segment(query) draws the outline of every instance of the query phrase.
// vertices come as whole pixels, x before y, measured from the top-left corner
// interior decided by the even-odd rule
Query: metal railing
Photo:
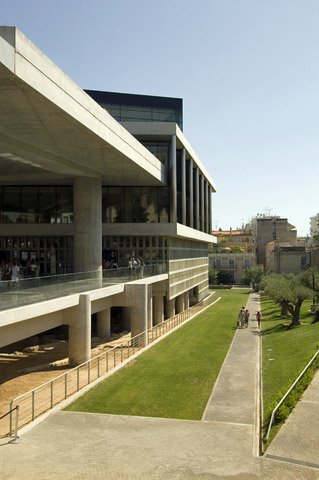
[[[10,410],[13,411],[19,405],[19,422],[17,429],[23,427],[71,396],[93,382],[102,377],[129,358],[183,322],[201,311],[212,303],[217,298],[212,295],[208,301],[203,301],[139,334],[126,341],[122,342],[78,366],[73,368],[49,381],[32,390],[13,399],[10,404]],[[10,423],[10,432],[12,427],[12,417]]]
[[[266,436],[266,440],[270,439],[269,438],[270,432],[274,421],[275,415],[278,409],[282,404],[289,394],[293,389],[317,357],[319,353],[319,350],[318,350],[303,370],[295,381],[287,391],[279,402],[273,410],[271,416]]]
[[[113,284],[124,283],[161,274],[166,272],[166,263],[157,263],[137,267],[133,269],[125,267],[102,270],[102,273],[94,271],[56,275],[38,277],[20,278],[16,281],[8,280],[0,281],[0,310],[8,309],[39,302],[83,292],[106,287]]]
[[[0,439],[4,438],[9,436],[14,438],[8,443],[17,443],[18,438],[18,434],[19,412],[19,405],[18,405],[13,408],[9,408],[11,409],[6,413],[4,415],[0,416],[0,424],[3,419],[8,418],[9,424],[8,428],[3,430],[7,431],[4,435],[0,435]],[[16,412],[15,419],[15,427],[13,430],[13,412]]]

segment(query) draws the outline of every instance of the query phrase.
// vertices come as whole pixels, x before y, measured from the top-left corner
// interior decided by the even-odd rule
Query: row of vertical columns
[[[187,209],[189,212],[189,226],[208,233],[211,232],[211,188],[204,175],[200,173],[199,169],[190,157],[188,164],[188,186],[186,182],[186,151],[183,147],[181,154],[181,167],[182,203],[181,207],[182,209],[182,224],[187,225]],[[175,183],[172,187],[172,191],[176,192],[176,186]],[[176,138],[171,141],[171,145],[176,144]],[[189,198],[187,204],[187,186],[188,188]],[[176,162],[176,154],[171,161]],[[172,151],[170,155],[174,155]],[[172,180],[176,180],[172,176]]]

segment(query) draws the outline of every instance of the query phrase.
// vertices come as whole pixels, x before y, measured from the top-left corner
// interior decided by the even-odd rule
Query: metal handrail
[[[9,432],[9,436],[12,437],[12,423],[13,425],[12,418],[12,414],[15,410],[16,412],[15,432],[15,434],[13,440],[12,440],[8,443],[17,443],[18,435],[18,427],[19,409],[19,405],[15,406],[17,407],[12,408],[6,413],[4,415],[0,416],[0,420],[1,420],[7,416],[10,415],[10,420],[9,418],[10,423]]]
[[[292,390],[299,381],[304,374],[311,365],[316,358],[319,353],[319,349],[308,363],[306,366],[295,381],[284,395],[282,398],[273,410],[271,416],[266,436],[266,440],[268,440],[273,422],[275,414],[278,409],[282,404]]]

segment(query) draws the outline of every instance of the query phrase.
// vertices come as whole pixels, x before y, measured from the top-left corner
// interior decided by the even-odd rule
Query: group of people
[[[249,323],[250,315],[250,313],[248,309],[245,309],[245,307],[242,307],[238,315],[237,322],[237,327],[240,328],[247,328]],[[261,320],[261,315],[260,311],[257,311],[256,314],[256,319],[258,328],[260,328]]]
[[[10,280],[16,282],[21,278],[26,278],[35,277],[39,275],[39,268],[40,268],[35,259],[32,259],[27,261],[23,260],[20,262],[16,261],[8,263],[3,261],[0,265],[0,280]]]
[[[130,270],[130,276],[134,276],[133,277],[136,275],[143,277],[144,268],[145,266],[143,258],[139,258],[131,257],[128,262],[129,272]]]

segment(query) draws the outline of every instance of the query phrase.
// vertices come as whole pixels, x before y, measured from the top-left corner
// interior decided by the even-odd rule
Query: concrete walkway
[[[88,480],[133,480],[138,479],[161,480],[182,480],[186,479],[211,480],[319,480],[319,469],[267,457],[258,457],[258,417],[257,413],[259,398],[259,338],[254,317],[259,305],[258,295],[251,294],[247,304],[252,320],[248,328],[237,331],[216,383],[201,421],[189,421],[142,417],[130,417],[109,415],[62,412],[51,416],[24,435],[20,444],[0,446],[0,478],[26,480],[36,476],[42,480]],[[271,454],[280,458],[279,447],[275,443]],[[314,438],[311,431],[311,442],[318,447],[318,432]],[[311,395],[307,403],[316,403],[318,399],[313,402]],[[285,441],[288,447],[289,432]],[[304,443],[301,451],[308,446]]]

